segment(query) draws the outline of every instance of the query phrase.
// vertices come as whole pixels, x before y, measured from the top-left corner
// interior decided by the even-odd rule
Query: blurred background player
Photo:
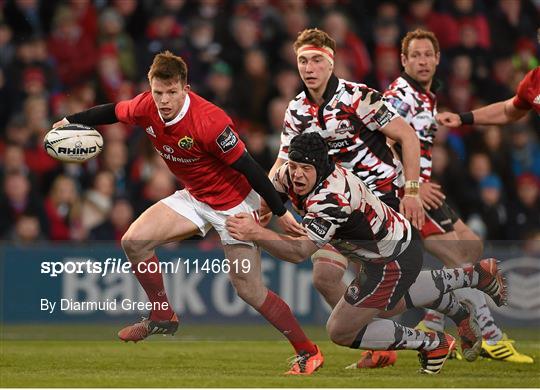
[[[426,250],[438,259],[447,267],[452,267],[477,262],[482,254],[483,246],[479,237],[465,224],[445,201],[445,197],[440,190],[441,186],[431,182],[432,160],[433,145],[437,130],[437,124],[435,118],[437,114],[437,100],[436,93],[440,83],[434,77],[440,58],[439,42],[433,33],[425,30],[418,29],[406,34],[402,41],[401,60],[404,71],[389,87],[385,93],[386,98],[403,118],[415,129],[421,144],[420,165],[420,197],[426,210],[426,222],[421,231]],[[496,324],[487,304],[484,294],[474,289],[460,289],[454,293],[461,300],[467,300],[475,307],[477,318],[482,330],[484,354],[495,359],[523,363],[532,363],[533,359],[518,352]],[[424,328],[440,331],[444,330],[444,316],[429,309],[420,325]]]
[[[403,216],[379,200],[355,174],[334,163],[329,156],[325,140],[317,133],[310,132],[296,136],[290,141],[289,160],[276,171],[273,180],[276,190],[289,198],[297,212],[303,217],[302,223],[308,236],[296,238],[278,234],[263,228],[246,212],[227,219],[227,226],[233,237],[253,240],[277,257],[295,263],[301,262],[328,243],[352,261],[362,263],[362,270],[352,282],[333,310],[327,324],[327,330],[333,342],[353,348],[385,350],[414,349],[420,350],[421,372],[434,375],[440,371],[455,342],[454,338],[441,332],[412,330],[390,320],[376,317],[394,315],[408,308],[429,305],[449,314],[458,325],[464,351],[473,360],[477,357],[481,344],[481,333],[476,321],[468,308],[457,301],[450,291],[467,286],[475,286],[489,292],[498,306],[503,303],[505,294],[504,287],[494,259],[486,259],[477,264],[450,270],[420,272],[423,261],[423,249],[418,231]]]
[[[152,263],[159,265],[154,249],[166,243],[188,239],[195,235],[205,236],[213,226],[219,233],[227,259],[250,259],[250,271],[230,269],[229,277],[239,296],[258,311],[274,326],[288,338],[298,355],[289,374],[310,374],[323,365],[323,357],[317,347],[306,336],[286,303],[277,295],[265,287],[262,281],[260,251],[253,243],[234,240],[225,229],[225,217],[241,212],[248,212],[256,218],[260,203],[258,192],[265,198],[266,203],[277,216],[283,229],[297,234],[302,232],[294,218],[283,206],[279,197],[265,173],[251,157],[233,127],[232,121],[225,112],[192,92],[187,82],[187,66],[182,58],[167,51],[156,55],[148,73],[151,90],[137,95],[134,99],[98,106],[69,116],[54,124],[54,128],[69,123],[80,123],[92,126],[120,122],[139,125],[144,128],[155,149],[185,188],[151,206],[134,221],[122,238],[121,243],[138,279],[154,308],[147,319],[122,329],[118,335],[124,341],[139,341],[153,334],[175,334],[179,321],[168,300],[161,272],[145,272]]]

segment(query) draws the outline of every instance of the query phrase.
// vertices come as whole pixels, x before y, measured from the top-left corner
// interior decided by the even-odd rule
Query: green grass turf
[[[513,364],[482,359],[473,363],[452,360],[447,362],[441,374],[434,376],[426,376],[417,373],[419,365],[415,352],[400,350],[397,364],[393,367],[376,370],[344,370],[345,366],[355,361],[361,353],[334,345],[328,340],[322,327],[306,327],[307,333],[319,344],[325,355],[325,366],[311,377],[291,377],[282,375],[287,368],[286,358],[291,355],[292,349],[271,327],[263,325],[243,326],[182,326],[181,331],[174,337],[155,336],[141,343],[122,343],[113,338],[118,328],[114,326],[15,326],[11,325],[1,328],[0,386],[5,387],[334,387],[538,387],[540,383],[540,336],[537,331],[514,329],[509,332],[520,351],[537,357],[534,364]]]

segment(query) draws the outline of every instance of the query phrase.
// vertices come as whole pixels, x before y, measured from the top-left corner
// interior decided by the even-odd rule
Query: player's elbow
[[[296,249],[290,261],[296,264],[303,262],[310,257],[315,252],[301,243],[299,243],[296,247]]]
[[[403,147],[407,146],[411,146],[420,148],[420,142],[415,130],[410,126],[407,123],[407,128],[404,130],[407,130],[400,133],[400,138],[399,142],[401,143]]]
[[[301,263],[306,260],[309,256],[305,256],[301,253],[294,253],[289,259],[291,263],[297,264]]]

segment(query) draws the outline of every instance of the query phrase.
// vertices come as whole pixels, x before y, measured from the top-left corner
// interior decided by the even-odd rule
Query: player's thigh
[[[224,246],[237,244],[251,246],[255,246],[253,242],[249,241],[241,241],[233,238],[226,227],[226,219],[239,213],[245,213],[249,214],[257,221],[259,220],[258,211],[260,207],[260,196],[253,190],[236,206],[226,210],[217,210],[208,205],[201,204],[201,215],[216,231],[219,235],[222,243]]]
[[[245,266],[243,267],[231,267],[230,274],[232,278],[242,278],[262,280],[261,271],[261,264],[260,249],[256,246],[245,244],[233,244],[231,245],[223,245],[225,256],[229,263],[234,264],[238,263]]]
[[[319,262],[315,262],[313,265],[312,277],[314,286],[317,290],[325,290],[336,286],[342,283],[342,280],[346,269],[331,264]]]
[[[162,202],[158,202],[146,210],[133,222],[124,236],[123,241],[142,241],[155,243],[155,246],[170,242],[183,240],[201,232],[196,224],[186,217],[180,214]]]
[[[348,266],[348,259],[342,255],[333,247],[328,244],[314,253],[311,258],[313,263],[313,279],[315,287],[319,289],[319,287],[324,288],[335,285],[336,283],[340,283]]]

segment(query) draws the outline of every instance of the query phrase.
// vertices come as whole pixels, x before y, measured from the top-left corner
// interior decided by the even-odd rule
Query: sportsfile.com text
[[[46,274],[50,277],[56,277],[64,273],[71,274],[99,274],[103,277],[109,274],[120,273],[135,273],[136,271],[140,273],[172,273],[185,272],[186,274],[193,273],[217,274],[220,273],[249,273],[251,269],[251,261],[248,259],[221,259],[217,258],[211,259],[188,259],[179,258],[172,261],[164,261],[157,263],[147,263],[143,262],[132,265],[131,263],[120,258],[113,258],[109,257],[103,262],[92,260],[60,261],[45,261],[41,262],[41,274]]]

